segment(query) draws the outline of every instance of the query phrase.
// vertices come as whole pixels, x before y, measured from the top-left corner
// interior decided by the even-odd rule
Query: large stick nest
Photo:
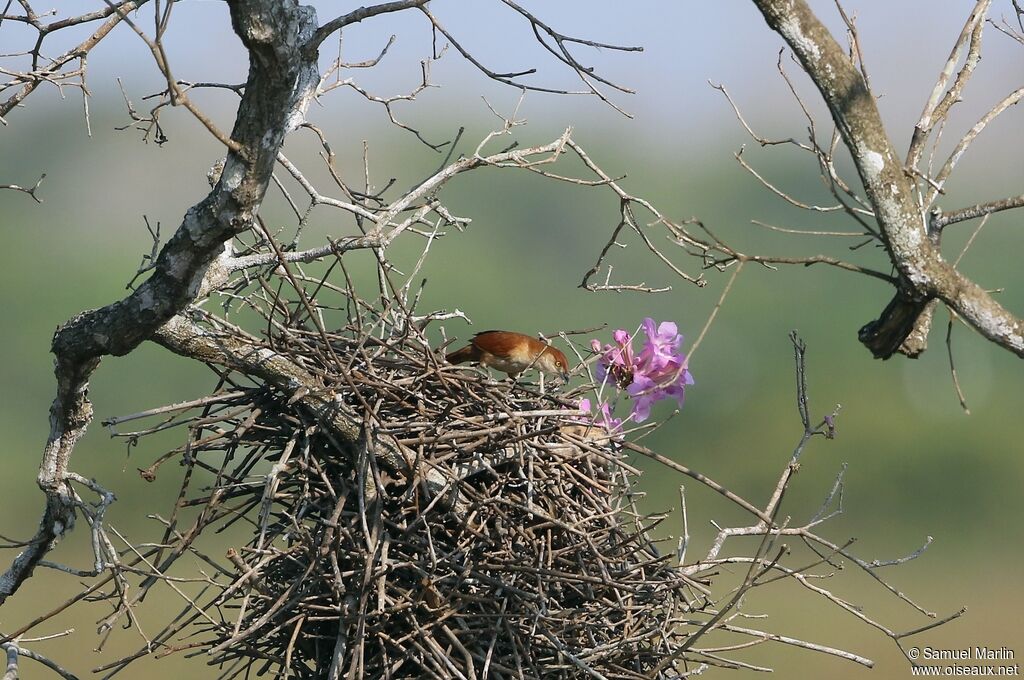
[[[683,619],[702,598],[690,590],[694,583],[657,550],[648,530],[658,521],[639,512],[631,485],[636,473],[604,430],[581,423],[577,409],[547,387],[490,378],[477,369],[448,366],[413,324],[374,334],[358,323],[333,332],[279,326],[269,340],[241,337],[236,330],[205,328],[222,348],[241,341],[251,345],[248,358],[271,351],[317,379],[315,387],[294,381],[287,388],[237,373],[226,374],[218,392],[189,423],[190,439],[184,449],[185,483],[166,538],[217,530],[240,521],[252,528],[247,545],[229,551],[211,595],[188,609],[155,639],[171,648],[199,648],[229,677],[269,672],[301,678],[348,677],[386,678],[568,678],[597,673],[606,678],[638,678],[678,652],[687,632]],[[181,509],[203,508],[191,529],[179,528]],[[192,539],[179,541],[169,561],[184,553]],[[192,634],[187,646],[172,644],[171,636]]]

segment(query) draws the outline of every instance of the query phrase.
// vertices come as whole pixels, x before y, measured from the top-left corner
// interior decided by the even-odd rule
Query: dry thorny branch
[[[485,168],[518,169],[616,194],[621,204],[616,228],[581,285],[592,290],[662,291],[645,283],[613,283],[606,255],[622,234],[631,233],[677,276],[702,286],[704,276],[687,274],[651,236],[656,225],[706,269],[787,261],[742,254],[695,221],[674,221],[604,171],[568,131],[544,145],[490,148],[523,123],[512,114],[470,154],[454,157],[461,133],[449,144],[434,144],[396,118],[391,105],[429,87],[429,65],[446,47],[423,62],[423,83],[406,97],[375,96],[340,74],[363,65],[336,61],[321,75],[317,51],[328,37],[354,23],[407,8],[421,12],[436,35],[490,78],[528,90],[594,95],[617,109],[604,88],[629,92],[580,62],[579,48],[631,49],[564,35],[510,0],[501,1],[527,22],[536,39],[585,84],[579,91],[525,83],[532,70],[497,73],[473,57],[422,0],[402,0],[361,8],[319,26],[312,9],[273,0],[230,1],[233,28],[251,56],[244,85],[178,81],[162,43],[175,3],[154,0],[151,34],[136,11],[146,0],[123,2],[86,15],[47,22],[26,0],[8,0],[0,19],[35,30],[34,47],[8,58],[0,122],[42,84],[81,89],[88,121],[87,55],[117,24],[124,22],[143,40],[168,86],[144,115],[125,97],[132,126],[161,143],[167,139],[158,117],[167,106],[185,107],[227,151],[210,175],[212,189],[161,248],[158,231],[126,299],[72,318],[53,338],[58,388],[39,479],[48,501],[38,529],[0,579],[0,598],[12,595],[39,565],[94,579],[81,594],[3,636],[15,675],[19,655],[39,660],[66,678],[71,673],[21,646],[36,640],[24,636],[81,601],[103,601],[112,609],[100,624],[104,639],[122,622],[143,639],[138,652],[100,667],[109,677],[146,654],[203,653],[227,676],[271,670],[303,677],[677,677],[700,673],[709,666],[753,667],[724,653],[772,641],[871,664],[859,655],[744,625],[743,594],[779,579],[791,579],[897,641],[953,617],[900,633],[878,622],[824,586],[841,560],[851,561],[921,613],[936,618],[881,578],[879,568],[907,560],[866,562],[818,533],[821,524],[841,510],[842,473],[817,513],[799,527],[779,513],[806,444],[814,437],[834,435],[834,414],[813,426],[806,401],[802,344],[795,340],[802,436],[764,509],[673,460],[581,422],[575,404],[592,382],[561,394],[519,383],[497,384],[477,373],[446,366],[427,336],[440,320],[465,317],[459,310],[419,313],[417,278],[435,240],[470,222],[445,208],[439,192],[459,174]],[[150,480],[171,460],[183,469],[182,491],[166,515],[153,513],[162,537],[141,543],[104,521],[114,495],[70,470],[72,450],[93,418],[87,385],[102,356],[126,354],[147,339],[215,369],[220,381],[211,396],[107,421],[113,432],[134,444],[149,433],[183,427],[186,442],[141,472]],[[304,120],[310,102],[342,84],[383,105],[391,121],[447,156],[439,169],[403,192],[371,189],[367,159],[360,189],[346,181],[323,131]],[[649,457],[712,488],[754,518],[750,526],[723,527],[705,557],[687,563],[687,512],[681,488],[684,540],[675,556],[661,554],[651,531],[666,518],[642,513],[630,453]],[[815,156],[838,206],[900,259],[899,225],[880,212],[873,157],[834,108],[842,132],[820,147],[812,127],[810,144],[794,143]],[[334,187],[318,189],[282,150],[284,137],[302,126],[318,136]],[[300,249],[303,228],[315,206],[328,206],[353,220],[360,233]],[[88,524],[95,561],[88,570],[46,562],[46,554],[81,518]],[[193,89],[225,89],[240,97],[235,126],[226,134],[188,96]],[[180,596],[183,609],[159,631],[148,631],[135,613],[156,586]],[[298,220],[289,244],[257,212],[273,183]],[[853,151],[868,194],[862,198],[836,174],[832,157],[841,135]],[[60,30],[97,22],[93,35],[58,57],[43,57],[47,38]],[[423,239],[421,255],[404,275],[388,257],[389,247],[398,237]],[[349,272],[357,250],[376,262],[376,291],[370,296]],[[724,595],[713,588],[720,566],[746,565],[743,583]],[[899,261],[896,277],[823,257],[811,259],[878,276],[906,289],[915,279]],[[814,15],[780,25],[772,2],[758,4],[779,30],[808,30]],[[724,554],[728,538],[757,537],[747,553]],[[576,157],[585,175],[551,169],[563,156]],[[810,563],[794,562],[786,536],[808,547]],[[160,421],[126,434],[116,426],[145,417]],[[221,557],[222,538],[241,531],[247,537]],[[927,210],[936,196],[918,186],[918,211]],[[1015,205],[962,210],[963,220]],[[849,75],[855,60],[844,57],[833,73]],[[820,71],[793,47],[814,79]],[[940,187],[953,167],[926,181]],[[286,181],[298,186],[305,198],[293,198]],[[958,312],[955,301],[928,289]],[[941,99],[929,115],[945,115]]]

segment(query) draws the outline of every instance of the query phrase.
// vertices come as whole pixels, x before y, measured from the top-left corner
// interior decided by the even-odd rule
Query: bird
[[[476,334],[467,346],[447,354],[446,359],[449,363],[456,364],[472,362],[501,371],[514,378],[527,369],[533,368],[542,372],[560,376],[565,381],[569,376],[568,362],[564,353],[556,348],[528,335],[516,332],[499,330],[488,330]]]

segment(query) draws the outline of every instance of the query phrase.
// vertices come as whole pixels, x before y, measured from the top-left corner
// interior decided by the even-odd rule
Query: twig
[[[38,203],[43,203],[42,199],[38,197],[36,193],[47,174],[43,173],[34,185],[31,187],[26,188],[15,184],[0,184],[0,190],[4,190],[4,189],[17,191],[25,193],[29,195]]]

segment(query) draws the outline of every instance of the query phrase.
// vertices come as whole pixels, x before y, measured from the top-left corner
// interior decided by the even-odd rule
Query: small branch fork
[[[418,8],[430,22],[436,32],[441,34],[461,55],[487,77],[498,82],[525,90],[567,95],[587,95],[596,97],[623,115],[632,118],[630,114],[613,102],[600,87],[607,86],[622,93],[633,93],[631,89],[617,84],[599,75],[594,68],[586,66],[571,52],[571,45],[625,52],[641,52],[643,47],[607,44],[570,36],[556,31],[530,12],[511,0],[500,1],[528,21],[539,44],[559,61],[569,67],[580,79],[585,86],[585,90],[575,90],[524,83],[521,78],[537,73],[534,68],[511,72],[496,72],[484,65],[452,35],[424,3],[419,3]]]
[[[37,203],[43,203],[42,199],[36,193],[46,176],[44,172],[32,187],[24,187],[13,184],[0,184],[0,190],[11,190],[25,193],[32,197]]]

